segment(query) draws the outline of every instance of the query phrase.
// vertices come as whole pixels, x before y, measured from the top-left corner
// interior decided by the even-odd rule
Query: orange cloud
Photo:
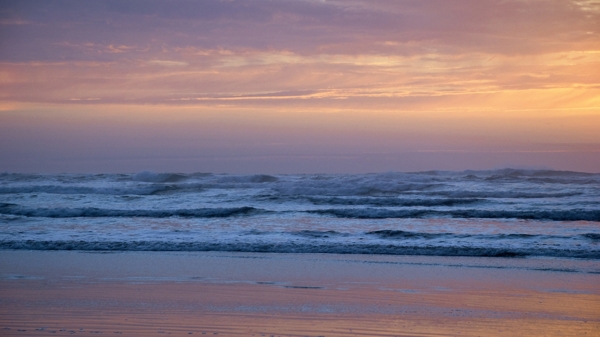
[[[235,3],[221,1],[206,9],[203,3],[186,3],[166,9],[163,2],[148,0],[144,7],[131,10],[97,8],[89,11],[88,5],[27,8],[14,4],[0,22],[12,26],[0,39],[0,115],[6,144],[14,144],[21,134],[42,132],[50,142],[70,133],[75,140],[93,133],[102,144],[101,129],[137,149],[156,137],[190,155],[198,147],[210,154],[224,151],[281,154],[292,152],[305,156],[330,154],[389,153],[396,151],[522,153],[580,153],[596,158],[600,135],[600,10],[597,1],[565,0],[530,1],[444,0],[416,1],[303,1]],[[117,130],[140,137],[136,140],[106,131]],[[592,160],[579,169],[591,170],[597,161]],[[16,153],[6,146],[3,153]],[[557,158],[550,165],[562,165]]]

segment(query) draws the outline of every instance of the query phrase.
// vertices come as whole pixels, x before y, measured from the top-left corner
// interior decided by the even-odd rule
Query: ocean
[[[130,174],[0,174],[0,250],[158,251],[194,251],[357,254],[585,259],[600,260],[600,174],[545,170],[502,169],[486,171],[390,173],[361,174],[236,175],[203,173],[185,174],[144,172]]]

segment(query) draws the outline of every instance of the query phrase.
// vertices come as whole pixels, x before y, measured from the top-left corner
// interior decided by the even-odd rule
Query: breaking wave
[[[351,254],[411,255],[440,256],[502,257],[513,257],[544,256],[570,258],[600,259],[600,250],[566,250],[560,249],[492,248],[461,246],[421,246],[378,244],[342,244],[325,242],[301,243],[255,242],[251,243],[237,242],[207,242],[135,241],[79,241],[75,240],[45,241],[31,241],[5,240],[0,242],[0,249],[51,250],[119,251],[217,251],[240,252],[292,253],[318,253]]]
[[[532,210],[520,210],[502,211],[469,209],[461,210],[448,210],[450,211],[412,209],[406,210],[395,210],[376,208],[363,208],[351,209],[344,208],[340,209],[333,209],[311,210],[306,212],[343,218],[365,219],[408,218],[441,217],[464,218],[503,219],[521,219],[542,220],[565,221],[600,221],[600,210],[585,210],[553,211],[542,210],[538,211]]]
[[[111,195],[150,195],[177,189],[174,187],[160,184],[152,184],[152,185],[129,187],[92,187],[80,186],[58,185],[39,185],[10,187],[0,187],[0,194],[16,194],[37,193],[60,194],[88,194]]]
[[[486,199],[474,198],[455,198],[431,199],[409,198],[384,197],[374,198],[360,198],[322,197],[309,197],[308,200],[315,205],[345,205],[352,206],[356,205],[381,206],[394,206],[413,207],[422,206],[426,207],[443,206],[449,206],[464,205],[484,202]]]
[[[600,259],[600,237],[598,226],[600,219],[600,174],[561,171],[504,169],[500,170],[451,172],[437,171],[410,173],[270,175],[264,174],[251,175],[158,173],[147,171],[131,174],[0,174],[0,245],[0,249],[234,251],[261,252],[428,255],[517,257],[522,256],[550,256]]]

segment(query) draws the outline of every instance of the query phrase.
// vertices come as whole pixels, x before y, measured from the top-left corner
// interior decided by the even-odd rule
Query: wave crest
[[[275,182],[279,180],[277,177],[269,175],[259,174],[261,175],[234,176],[226,176],[222,177],[217,181],[220,183],[260,183]]]
[[[378,244],[342,244],[326,242],[305,243],[249,242],[201,242],[197,241],[183,242],[157,241],[89,241],[67,240],[54,241],[12,240],[0,241],[0,249],[51,250],[118,251],[219,251],[285,253],[315,253],[338,254],[366,254],[399,255],[450,256],[495,257],[512,257],[543,256],[573,258],[600,259],[600,250],[571,250],[559,249],[493,248],[458,246],[421,246]]]
[[[333,209],[311,210],[306,212],[325,215],[329,215],[341,218],[370,219],[401,218],[447,217],[458,218],[508,219],[550,220],[557,221],[600,221],[600,210],[580,210],[558,211],[535,211],[537,210],[509,211],[477,210],[473,209],[441,211],[437,210],[395,210],[375,208],[366,208],[350,209],[344,208],[342,209]]]
[[[135,181],[143,182],[162,183],[172,183],[182,181],[188,178],[186,175],[173,173],[157,173],[149,171],[144,171],[139,173],[138,173],[131,178]]]
[[[156,218],[179,217],[204,218],[224,217],[248,215],[252,215],[265,212],[266,211],[251,207],[217,208],[183,209],[163,210],[132,210],[104,209],[88,207],[86,208],[36,208],[38,209],[25,208],[12,204],[2,204],[0,207],[0,214],[33,217],[60,218],[89,217],[143,217]]]

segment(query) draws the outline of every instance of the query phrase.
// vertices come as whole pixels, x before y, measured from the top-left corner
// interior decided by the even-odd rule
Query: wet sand
[[[82,252],[22,251],[0,251],[0,336],[96,335],[153,336],[171,335],[276,336],[600,336],[600,265],[596,262],[571,260],[341,255],[304,254],[196,253],[132,252],[103,254]]]

